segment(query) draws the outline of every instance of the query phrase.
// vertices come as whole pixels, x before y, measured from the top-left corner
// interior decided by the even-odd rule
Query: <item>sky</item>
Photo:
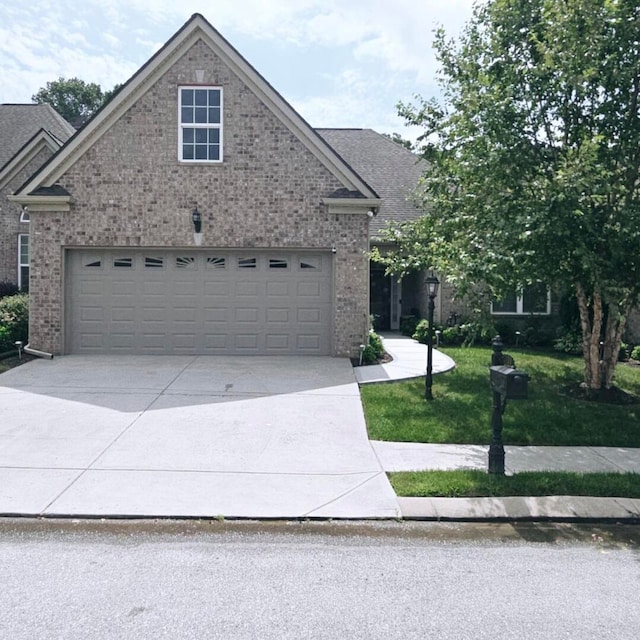
[[[472,0],[55,0],[0,0],[0,103],[28,103],[41,86],[60,77],[75,77],[100,84],[104,91],[126,80],[141,66],[196,12],[201,13],[313,127],[362,127],[412,138],[416,135],[397,114],[397,102],[412,103],[416,95],[428,98],[439,95],[436,79],[437,64],[432,46],[434,29],[439,26],[454,37],[472,14]]]

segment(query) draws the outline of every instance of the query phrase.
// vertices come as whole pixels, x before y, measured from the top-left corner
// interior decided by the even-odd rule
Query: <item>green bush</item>
[[[632,359],[640,361],[640,345],[634,347],[631,353],[631,357]]]
[[[28,294],[23,293],[19,293],[14,295],[3,297],[0,301],[0,352],[9,351],[15,349],[15,341],[21,341],[25,344],[28,340],[28,317],[29,301]]]
[[[382,341],[379,335],[372,331],[369,332],[369,344],[364,348],[362,356],[362,364],[373,364],[379,360],[384,352]]]
[[[442,344],[449,346],[458,346],[462,344],[464,340],[463,332],[459,326],[454,326],[443,329],[442,334]]]
[[[555,350],[569,354],[576,355],[582,355],[582,335],[580,331],[569,329],[564,329],[560,334],[553,344]]]
[[[416,328],[420,320],[418,316],[414,315],[409,315],[400,317],[400,331],[402,335],[409,336],[413,336],[416,330]]]
[[[618,361],[619,361],[623,362],[628,360],[629,358],[629,348],[627,344],[623,342],[621,342],[618,357]]]

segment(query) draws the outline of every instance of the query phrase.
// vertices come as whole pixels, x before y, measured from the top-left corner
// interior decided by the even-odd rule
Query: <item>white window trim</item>
[[[22,262],[22,253],[21,249],[24,242],[24,238],[27,238],[27,244],[29,244],[29,234],[23,234],[18,234],[17,253],[18,251],[17,260],[18,267],[17,274],[17,281],[18,287],[21,291],[26,284],[27,287],[29,283],[23,283],[22,280],[22,267],[28,267],[30,272],[30,246],[28,246],[28,254],[29,260],[25,263]]]
[[[549,288],[547,288],[547,296],[546,311],[538,311],[532,312],[523,310],[523,296],[521,292],[516,298],[516,312],[502,311],[495,311],[493,307],[493,301],[491,304],[491,314],[498,316],[541,316],[550,315],[551,311],[551,293]]]
[[[223,138],[224,128],[224,102],[223,87],[214,85],[180,85],[178,88],[178,108],[177,112],[178,120],[178,162],[186,164],[219,164],[223,162],[224,142]],[[197,89],[210,90],[214,89],[220,91],[220,123],[183,123],[181,119],[182,113],[182,89]],[[218,160],[190,159],[185,159],[182,157],[183,151],[183,128],[201,128],[208,129],[217,128],[219,131],[219,144],[220,152]]]
[[[20,222],[23,223],[29,223],[30,221],[30,215],[27,209],[23,208],[20,215]]]

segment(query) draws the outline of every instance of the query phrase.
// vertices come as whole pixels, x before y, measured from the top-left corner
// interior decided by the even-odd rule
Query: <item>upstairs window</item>
[[[222,88],[218,87],[179,87],[179,160],[185,162],[222,162]]]
[[[538,283],[525,286],[522,291],[518,292],[514,291],[505,296],[502,300],[494,300],[492,303],[492,313],[498,315],[546,315],[550,314],[550,292],[547,286],[542,283]]]

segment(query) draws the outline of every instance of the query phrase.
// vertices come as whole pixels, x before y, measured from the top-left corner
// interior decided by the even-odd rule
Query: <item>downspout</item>
[[[27,344],[23,349],[24,352],[37,357],[49,359],[53,359],[53,354],[32,348]]]

